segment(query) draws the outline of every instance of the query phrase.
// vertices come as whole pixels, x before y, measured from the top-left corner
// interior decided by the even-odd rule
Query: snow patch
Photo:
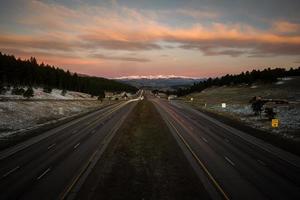
[[[281,85],[285,83],[284,81],[278,81],[274,84],[279,85]]]
[[[0,102],[0,113],[1,117],[0,124],[0,138],[8,136],[20,131],[36,127],[67,117],[83,112],[89,111],[99,107],[107,104],[107,102],[95,101],[84,101],[81,100],[77,101],[4,101]]]
[[[119,80],[126,79],[173,79],[177,78],[184,79],[201,79],[198,77],[192,77],[184,76],[168,75],[138,75],[134,76],[127,76],[117,77],[113,79],[121,79]]]
[[[71,91],[67,91],[67,92],[63,97],[62,92],[62,90],[57,89],[53,89],[51,93],[45,93],[43,90],[43,88],[33,88],[34,92],[34,97],[30,98],[31,99],[38,99],[57,100],[95,100],[98,98],[96,97],[91,97],[91,95],[89,94],[79,92]],[[7,94],[1,95],[0,94],[0,99],[27,99],[20,95],[15,95],[11,94],[12,88],[10,90],[5,93]],[[24,87],[24,89],[27,89],[27,87]]]

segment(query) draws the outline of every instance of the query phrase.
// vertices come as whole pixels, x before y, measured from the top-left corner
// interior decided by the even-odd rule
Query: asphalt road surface
[[[299,157],[277,148],[247,134],[226,125],[180,102],[163,100],[149,95],[148,99],[154,104],[168,126],[181,149],[212,199],[300,199],[300,161]],[[0,152],[0,199],[73,199],[88,175],[92,170],[120,126],[138,101],[134,100],[112,105],[55,128]]]
[[[37,137],[32,138],[15,146],[0,152],[0,200],[9,199],[61,199],[66,197],[70,193],[73,186],[79,179],[82,174],[99,155],[106,146],[116,130],[121,124],[136,103],[134,100],[115,104],[63,125],[46,132]]]
[[[226,125],[192,108],[185,104],[175,101],[170,101],[154,98],[151,100],[156,106],[188,158],[202,181],[213,198],[218,199],[293,199],[300,199],[300,159],[296,156],[268,144],[247,134]]]

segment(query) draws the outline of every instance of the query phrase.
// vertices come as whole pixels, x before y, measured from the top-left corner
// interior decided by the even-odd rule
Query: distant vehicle
[[[176,99],[177,97],[177,95],[169,95],[168,98],[168,100]]]

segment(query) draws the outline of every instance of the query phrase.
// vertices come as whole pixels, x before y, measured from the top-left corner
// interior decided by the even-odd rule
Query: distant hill
[[[300,76],[300,67],[296,68],[291,68],[288,70],[284,68],[278,68],[270,69],[272,68],[267,68],[263,70],[255,70],[243,72],[239,74],[232,75],[228,74],[224,76],[215,78],[208,78],[207,80],[198,82],[187,88],[179,88],[176,92],[177,96],[182,96],[195,92],[200,92],[210,87],[214,86],[237,85],[242,84],[251,85],[257,82],[268,83],[272,83],[276,82],[279,78],[282,78],[290,76]]]
[[[198,82],[203,80],[205,79],[180,76],[175,76],[171,75],[167,76],[157,75],[159,76],[132,76],[116,78],[115,80],[132,85],[139,88],[141,87],[145,87],[153,89],[175,90],[181,87],[187,87],[192,85],[196,82]]]
[[[55,88],[64,90],[68,90],[86,93],[96,96],[103,96],[105,91],[119,91],[136,92],[137,88],[133,86],[113,80],[108,79],[99,77],[92,77],[70,72],[56,67],[45,64],[38,64],[34,56],[27,60],[16,59],[13,55],[5,55],[0,52],[0,88],[6,85],[15,87],[22,86],[37,86],[51,88]]]

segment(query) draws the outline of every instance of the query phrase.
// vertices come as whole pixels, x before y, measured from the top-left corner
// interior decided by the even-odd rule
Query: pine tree
[[[270,120],[274,119],[277,113],[275,112],[274,112],[273,108],[268,107],[264,109],[266,110],[264,111],[269,120]]]
[[[0,84],[0,94],[3,95],[6,93],[6,89],[3,84]]]
[[[23,88],[16,87],[15,86],[12,90],[11,94],[14,95],[23,95],[25,91]]]
[[[50,86],[46,86],[43,88],[43,92],[47,93],[51,93],[52,92],[52,88]]]
[[[64,88],[61,93],[62,96],[65,96],[67,92],[66,88],[65,90]]]
[[[25,98],[29,98],[34,96],[34,92],[32,88],[33,87],[28,87],[27,89],[23,94],[23,95]]]

